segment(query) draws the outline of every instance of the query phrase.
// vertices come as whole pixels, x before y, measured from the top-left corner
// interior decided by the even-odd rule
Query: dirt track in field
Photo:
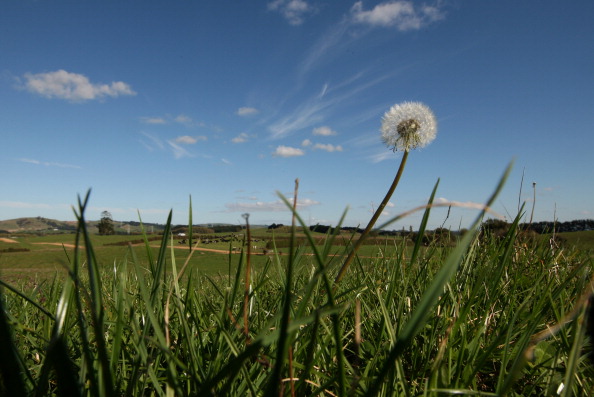
[[[0,238],[0,242],[11,243],[18,243],[18,241],[14,240],[15,239],[5,238]]]
[[[75,248],[75,245],[71,244],[64,243],[60,243],[42,242],[38,242],[36,243],[31,243],[33,244],[42,245],[46,245],[63,246],[67,248]]]

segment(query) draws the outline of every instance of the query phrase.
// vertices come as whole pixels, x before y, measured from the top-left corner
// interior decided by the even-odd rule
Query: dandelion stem
[[[250,342],[249,329],[249,303],[250,291],[251,283],[250,285],[251,265],[250,261],[251,255],[251,237],[249,221],[249,214],[242,214],[246,222],[247,244],[247,252],[246,269],[245,280],[244,303],[243,313],[244,327],[244,332],[246,339],[246,343],[249,344]]]
[[[343,265],[335,278],[335,285],[342,279],[360,247],[388,203],[399,182],[408,158],[409,150],[403,152],[404,153],[398,170],[394,180],[383,200],[376,210],[365,229],[362,233],[347,257]]]

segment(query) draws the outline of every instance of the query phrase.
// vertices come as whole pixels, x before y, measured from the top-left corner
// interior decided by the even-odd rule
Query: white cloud
[[[311,140],[307,139],[306,139],[304,140],[303,140],[301,144],[303,147],[307,147],[312,145],[312,144]]]
[[[221,162],[222,162],[227,165],[232,165],[233,163],[227,159],[223,158],[221,158]]]
[[[237,136],[232,139],[232,143],[243,143],[247,141],[249,137],[249,135],[248,134],[244,132],[245,133],[241,133]]]
[[[243,202],[229,203],[225,204],[226,212],[243,212],[241,213],[250,212],[270,212],[291,211],[281,199],[273,202],[264,202],[260,201],[254,202]],[[319,202],[306,198],[304,199],[298,199],[297,206],[298,209],[320,204]],[[293,198],[288,198],[288,202],[292,202]]]
[[[305,15],[314,11],[314,8],[304,0],[274,0],[267,5],[269,10],[277,11],[283,15],[291,25],[297,26],[303,23]]]
[[[326,126],[321,126],[323,127],[318,127],[313,129],[312,133],[314,134],[312,135],[324,136],[328,136],[337,135],[337,132]]]
[[[367,11],[363,10],[363,1],[356,2],[351,9],[352,20],[357,23],[373,26],[389,27],[394,26],[401,31],[418,30],[430,23],[445,18],[442,12],[439,8],[431,6],[422,6],[415,8],[413,1],[402,0],[388,1],[377,5],[372,9]]]
[[[67,164],[55,162],[48,162],[25,158],[20,158],[19,161],[21,162],[38,165],[42,165],[47,167],[51,167],[68,168],[80,169],[83,168],[77,165]]]
[[[236,114],[240,116],[247,116],[255,114],[256,114],[260,111],[258,109],[251,107],[241,107],[237,110]]]
[[[289,147],[287,146],[281,145],[276,148],[276,149],[273,154],[273,156],[278,157],[290,157],[301,156],[305,154],[304,151],[298,148]]]
[[[176,138],[175,138],[174,142],[176,143],[183,144],[194,144],[198,142],[199,141],[206,141],[208,137],[202,136],[191,136],[183,135],[185,136],[180,136]]]
[[[315,149],[324,150],[328,152],[332,152],[336,151],[341,152],[343,149],[341,145],[323,144],[317,143],[312,147]]]
[[[101,84],[91,83],[88,77],[81,74],[71,73],[64,70],[60,70],[52,72],[35,74],[27,73],[24,75],[25,81],[25,88],[29,91],[47,98],[54,98],[65,99],[74,102],[79,102],[107,97],[117,97],[123,95],[136,95],[129,85],[123,82],[112,82],[109,84]]]

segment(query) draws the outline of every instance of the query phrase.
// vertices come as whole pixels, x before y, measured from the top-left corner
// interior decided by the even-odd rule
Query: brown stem
[[[343,277],[356,254],[365,239],[388,203],[398,184],[403,172],[408,156],[409,152],[405,151],[398,170],[394,180],[383,200],[373,215],[367,226],[356,242],[353,248],[350,252],[335,279],[335,284],[337,284]]]

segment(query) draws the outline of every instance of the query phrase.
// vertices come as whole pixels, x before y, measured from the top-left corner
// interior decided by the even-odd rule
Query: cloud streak
[[[89,78],[81,74],[73,73],[62,70],[52,72],[33,74],[27,73],[23,76],[25,80],[24,88],[30,92],[48,98],[54,98],[63,99],[73,102],[82,102],[90,100],[101,99],[105,97],[113,97],[137,95],[127,83],[119,81],[108,84],[92,83]]]
[[[291,211],[282,200],[278,200],[271,202],[264,202],[260,201],[252,202],[243,202],[229,203],[225,204],[226,210],[225,212],[274,212]],[[306,198],[298,200],[297,205],[298,208],[303,208],[321,204],[317,201]],[[288,201],[291,202],[293,199],[289,197]]]
[[[140,140],[141,144],[150,152],[157,150],[164,151],[168,151],[172,153],[175,159],[178,159],[186,157],[194,157],[194,155],[187,150],[187,149],[181,145],[189,145],[197,143],[199,141],[206,141],[208,137],[200,136],[195,137],[184,135],[185,136],[180,136],[174,139],[166,140],[165,142],[158,137],[145,132],[140,133],[149,140]]]
[[[379,28],[395,28],[402,32],[421,29],[446,17],[440,3],[434,6],[422,5],[415,5],[413,1],[403,0],[382,2],[369,10],[364,10],[362,1],[355,2],[350,11],[342,20],[331,26],[327,30],[313,45],[299,66],[299,74],[304,75],[324,60],[327,60],[339,54],[353,42],[362,38],[368,33],[364,30],[353,33],[354,28],[358,27]],[[322,89],[322,95],[326,92]]]
[[[69,164],[54,162],[48,162],[25,158],[19,158],[18,161],[31,164],[40,165],[48,167],[69,168],[77,169],[81,169],[83,167],[76,165]]]
[[[164,117],[141,117],[140,121],[146,124],[159,125],[164,125],[172,123],[176,123],[184,125],[188,127],[197,126],[204,127],[204,124],[200,122],[196,122],[190,117],[186,115],[182,114],[175,116],[168,114]]]
[[[350,100],[372,87],[393,76],[397,71],[391,71],[390,73],[379,76],[371,80],[366,81],[362,81],[364,73],[360,72],[334,87],[330,87],[326,84],[324,89],[325,93],[324,96],[317,95],[313,95],[304,101],[291,112],[272,122],[268,127],[271,139],[277,139],[282,138],[300,130],[311,128],[316,124],[320,124],[339,106],[344,106]],[[332,130],[326,127],[322,127],[322,129],[317,130],[317,135],[332,134]]]
[[[183,135],[185,136],[180,136],[174,139],[174,142],[178,144],[195,144],[199,141],[206,141],[208,137],[204,136],[193,136]]]
[[[240,116],[246,116],[253,115],[259,113],[259,110],[255,108],[251,107],[241,107],[237,110],[236,114]]]
[[[42,203],[32,203],[12,201],[0,201],[0,207],[4,208],[25,209],[55,209],[57,208],[62,209],[70,207],[67,204],[53,205]]]

